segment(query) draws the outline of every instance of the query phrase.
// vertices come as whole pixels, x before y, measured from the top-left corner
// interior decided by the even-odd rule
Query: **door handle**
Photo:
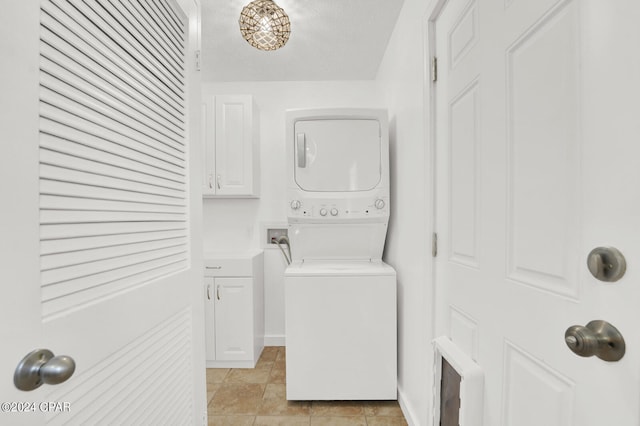
[[[208,285],[207,288],[207,299],[210,300],[211,300],[210,293],[210,285]]]
[[[299,133],[296,135],[297,153],[297,162],[299,168],[306,168],[306,138],[305,133]]]
[[[220,285],[218,285],[216,289],[216,294],[217,300],[220,300]]]
[[[211,174],[209,174],[208,184],[210,189],[213,189],[213,175]]]
[[[217,187],[217,189],[221,189],[221,175],[219,174],[218,173],[216,181]]]
[[[590,321],[586,326],[575,325],[568,328],[565,333],[565,342],[570,349],[579,356],[586,357],[590,357],[594,355],[603,360],[608,361],[618,361],[625,355],[625,342],[621,333],[612,325],[605,321],[599,320]]]
[[[75,362],[71,357],[64,355],[60,356],[56,356],[50,351],[46,349],[33,350],[21,360],[16,369],[14,375],[14,383],[17,388],[24,391],[30,391],[39,387],[43,384],[59,384],[65,381],[71,377],[75,370]]]

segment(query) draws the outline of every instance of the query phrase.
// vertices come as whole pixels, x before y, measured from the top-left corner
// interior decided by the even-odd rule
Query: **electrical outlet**
[[[268,228],[267,231],[267,244],[276,244],[272,242],[273,238],[277,239],[283,236],[288,236],[288,229],[286,228]]]

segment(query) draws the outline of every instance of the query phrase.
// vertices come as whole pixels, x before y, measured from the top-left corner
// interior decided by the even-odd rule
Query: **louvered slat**
[[[64,253],[45,256],[42,257],[41,267],[42,271],[64,268],[111,259],[163,249],[169,249],[186,245],[186,237],[180,237],[165,240],[147,241],[137,243],[125,244],[111,247],[86,249],[79,252]]]
[[[54,387],[49,397],[55,401],[68,401],[73,408],[71,412],[51,411],[45,414],[47,425],[86,424],[112,425],[139,424],[168,424],[173,425],[194,423],[190,410],[192,393],[188,388],[190,373],[192,368],[189,337],[192,326],[192,316],[188,309],[172,315],[156,327],[139,335],[124,347],[119,349],[94,366],[89,366],[77,371],[74,376],[74,386]],[[169,423],[169,415],[155,423],[138,419],[140,415],[149,416],[163,410],[166,406],[181,407],[175,411],[182,415]],[[179,394],[173,394],[169,389],[178,390]],[[173,367],[167,370],[167,364]]]
[[[41,133],[40,146],[44,149],[64,154],[76,156],[83,159],[103,164],[116,166],[172,182],[185,184],[185,177],[175,172],[182,170],[172,167],[172,173],[166,170],[167,164],[162,168],[157,167],[158,162],[132,150],[91,135],[42,119],[41,124]]]
[[[165,179],[133,170],[121,164],[112,165],[71,154],[54,151],[47,148],[40,151],[40,160],[41,164],[46,164],[61,168],[86,172],[92,174],[146,184],[180,191],[185,187],[183,183]]]
[[[82,67],[78,67],[75,61],[46,44],[42,42],[41,47],[42,64],[41,68],[58,77],[67,80],[75,80],[75,86],[87,93],[87,92],[104,103],[114,104],[121,111],[133,114],[136,119],[146,125],[159,126],[159,131],[171,138],[182,138],[183,130],[180,123],[175,119],[168,121],[167,117],[158,113],[154,105],[149,103],[127,90],[126,86],[116,85],[95,72]],[[74,70],[75,75],[71,75],[70,69]]]
[[[129,3],[126,8],[119,0],[43,0],[42,5],[41,58],[40,217],[42,298],[45,317],[183,269],[187,266],[189,245],[187,218],[184,68],[184,25],[169,5]]]
[[[75,41],[85,45],[88,57],[103,57],[118,67],[117,74],[123,73],[132,75],[141,83],[151,90],[158,99],[162,99],[173,106],[180,116],[184,106],[183,99],[170,89],[150,71],[128,55],[123,55],[122,49],[104,34],[96,28],[94,24],[72,6],[60,0],[47,0],[42,3],[43,14],[42,21],[44,26],[64,39],[75,36]],[[55,47],[55,40],[51,40]]]
[[[133,36],[140,45],[144,46],[144,49],[150,53],[160,64],[165,67],[180,80],[181,76],[184,71],[184,64],[179,59],[179,54],[174,55],[172,51],[157,46],[159,40],[148,29],[146,22],[140,20],[131,14],[127,8],[122,6],[120,2],[108,0],[98,0],[98,3],[119,21],[127,23],[127,32]]]
[[[167,171],[184,178],[184,165],[180,159],[166,153],[144,143],[133,139],[128,135],[102,127],[98,123],[83,119],[78,116],[45,103],[41,103],[40,108],[41,121],[40,119],[41,132],[58,136],[65,139],[82,143],[101,151],[110,152],[116,155],[146,164],[159,169]],[[81,113],[81,109],[75,112]]]
[[[183,34],[185,30],[181,29],[167,18],[166,14],[162,13],[158,7],[158,2],[156,1],[139,0],[142,5],[144,10],[146,10],[150,17],[160,26],[158,31],[167,34],[172,43],[177,47],[181,46],[184,41]]]
[[[84,88],[81,83],[74,85],[72,83],[62,80],[65,76],[59,75],[54,77],[46,68],[40,75],[40,83],[42,88],[47,90],[43,90],[43,101],[52,104],[59,103],[65,110],[65,107],[72,108],[74,104],[90,110],[110,120],[117,125],[127,127],[127,133],[132,131],[136,134],[139,134],[148,139],[156,141],[167,147],[166,152],[175,155],[184,151],[184,147],[180,143],[155,129],[153,127],[149,121],[143,120],[139,121],[127,114],[127,112],[113,107],[113,105],[106,104],[92,94],[82,90]]]
[[[41,255],[43,256],[75,252],[85,250],[120,246],[124,245],[180,238],[184,236],[184,230],[171,230],[165,231],[162,230],[158,231],[152,231],[124,234],[93,236],[89,236],[51,240],[45,240],[41,241],[40,246]]]
[[[54,298],[65,297],[73,293],[87,291],[93,288],[119,281],[144,272],[152,272],[159,268],[175,262],[183,261],[184,251],[177,249],[163,249],[156,252],[146,253],[130,256],[126,258],[112,259],[66,268],[42,271],[43,286],[42,290],[43,302]]]
[[[123,26],[124,22],[121,22],[111,16],[95,1],[78,1],[76,5],[77,9],[89,20],[93,23],[110,39],[115,43],[114,50],[124,55],[128,55],[153,74],[156,79],[167,87],[180,99],[184,99],[184,88],[183,83],[176,75],[172,73],[138,43],[136,39],[131,36]]]
[[[85,172],[67,169],[46,164],[41,164],[40,171],[42,180],[53,180],[74,183],[74,182],[95,187],[95,196],[99,196],[100,192],[102,188],[115,189],[137,193],[160,195],[177,198],[183,197],[184,193],[179,190],[175,190],[159,186],[147,184],[121,179]]]
[[[109,56],[96,50],[88,43],[75,34],[69,31],[57,21],[46,13],[42,13],[43,24],[41,31],[42,49],[45,54],[51,53],[52,49],[69,58],[73,58],[75,62],[137,98],[142,102],[158,108],[157,112],[163,115],[166,119],[178,124],[179,127],[184,128],[184,122],[180,120],[180,112],[181,106],[168,97],[164,97],[159,91],[154,91],[154,87],[150,82],[146,81],[143,75],[132,70],[127,73],[120,72],[127,69],[126,63],[120,58],[114,55]]]
[[[44,195],[49,195],[64,196],[91,199],[95,199],[119,201],[127,202],[128,201],[143,202],[151,204],[157,204],[178,205],[183,206],[187,203],[185,199],[176,197],[129,191],[124,191],[102,187],[98,191],[94,186],[70,182],[66,182],[51,180],[40,180],[40,193]]]
[[[179,50],[174,44],[170,42],[169,37],[164,32],[160,30],[156,23],[151,18],[146,10],[144,10],[138,2],[131,2],[127,0],[115,0],[111,0],[111,3],[127,10],[137,19],[141,26],[145,27],[156,41],[158,43],[162,46],[163,50],[173,53],[173,56],[176,57],[180,64],[184,65],[184,59]]]
[[[178,222],[148,222],[144,223],[106,223],[102,224],[90,223],[68,224],[41,225],[41,240],[47,240],[53,242],[56,240],[63,239],[87,237],[99,236],[122,235],[143,232],[170,231],[179,230],[186,234],[186,224]]]

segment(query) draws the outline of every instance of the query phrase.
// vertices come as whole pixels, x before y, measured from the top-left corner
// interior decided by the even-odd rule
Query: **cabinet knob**
[[[221,174],[220,176],[218,173],[216,182],[217,184],[217,188],[220,189],[221,189]]]
[[[220,300],[220,285],[218,285],[216,289],[216,294],[217,300]]]

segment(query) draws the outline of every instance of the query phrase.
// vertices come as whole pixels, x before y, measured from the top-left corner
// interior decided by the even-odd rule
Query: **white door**
[[[193,1],[161,1],[147,2],[57,1],[15,2],[0,15],[2,146],[2,207],[0,332],[2,337],[0,386],[1,424],[98,424],[202,423],[206,408],[201,280],[200,212],[193,200],[200,200],[197,172],[190,165],[198,150],[189,150],[199,125],[187,111],[199,107],[199,83],[192,63],[198,40],[198,5]],[[44,385],[30,392],[15,389],[12,376],[18,363],[26,354],[41,347],[75,359],[75,374],[61,385]]]
[[[436,196],[439,251],[436,259],[437,327],[485,369],[484,426],[593,426],[600,425],[637,426],[640,422],[640,313],[639,234],[640,200],[636,186],[640,182],[639,149],[640,48],[640,4],[636,1],[560,0],[526,1],[448,0],[432,23],[438,74],[434,85],[436,128]],[[626,355],[618,362],[607,362],[595,357],[578,357],[565,344],[565,330],[572,325],[585,325],[592,320],[605,320],[618,328],[626,341]],[[626,276],[614,283],[599,282],[587,270],[587,255],[598,246],[617,247],[627,259]]]

